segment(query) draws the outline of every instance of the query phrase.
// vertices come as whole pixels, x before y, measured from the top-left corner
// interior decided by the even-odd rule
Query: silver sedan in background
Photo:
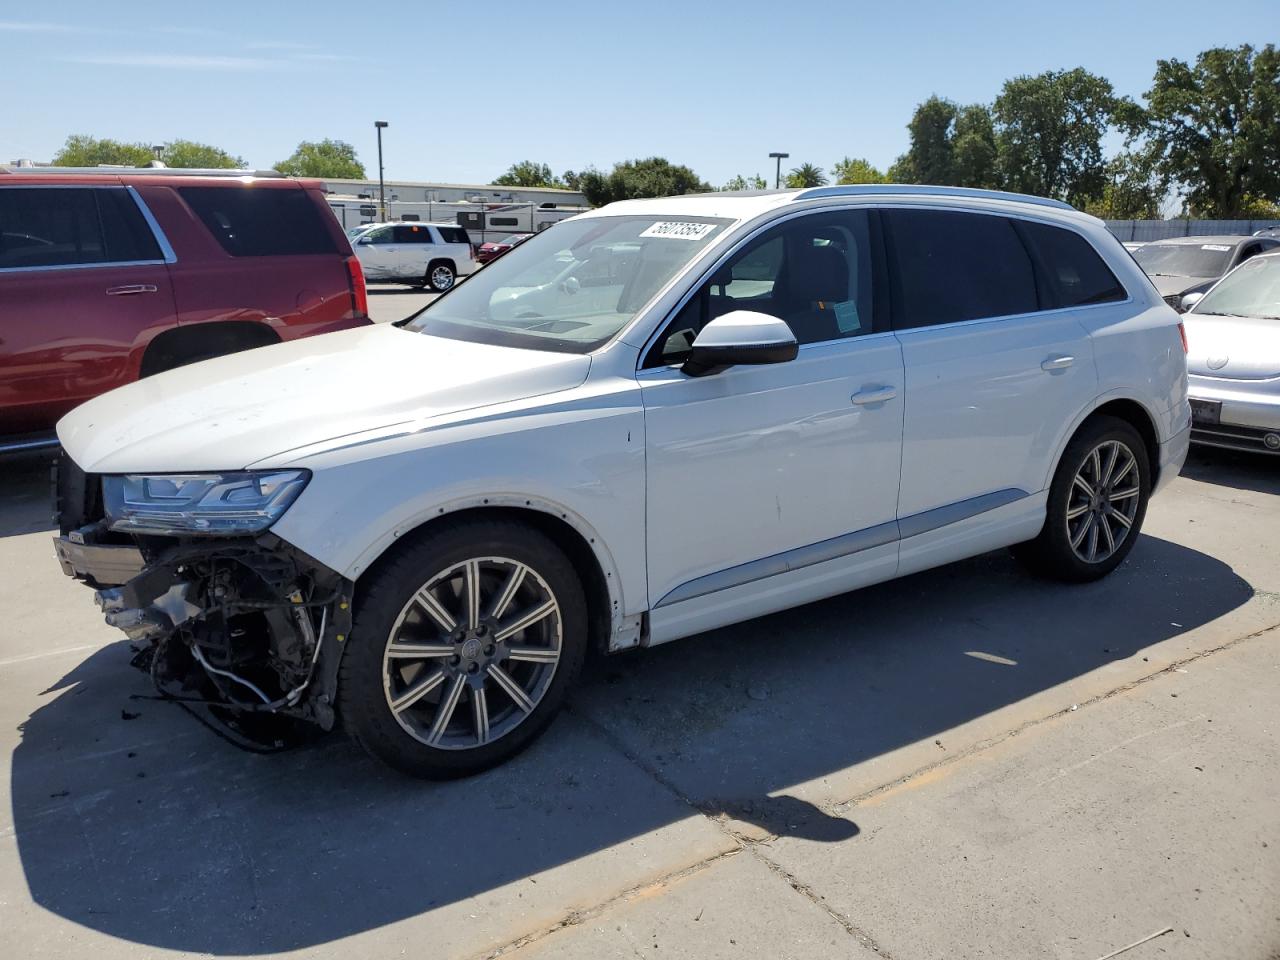
[[[1204,295],[1192,294],[1183,300],[1190,309],[1184,318],[1188,347],[1189,390],[1193,420],[1192,441],[1212,446],[1280,454],[1280,253],[1254,257],[1234,269]]]

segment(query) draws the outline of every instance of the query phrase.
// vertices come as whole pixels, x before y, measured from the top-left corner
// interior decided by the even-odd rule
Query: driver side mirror
[[[715,318],[705,325],[693,341],[688,359],[680,369],[689,376],[705,376],[731,366],[769,364],[791,361],[798,355],[798,343],[789,326],[781,319],[755,311],[737,310]]]
[[[364,236],[357,241],[357,245],[368,245],[373,243],[373,238],[369,236]]]

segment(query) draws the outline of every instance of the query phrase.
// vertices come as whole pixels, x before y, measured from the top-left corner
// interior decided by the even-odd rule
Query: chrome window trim
[[[103,261],[88,263],[76,263],[10,267],[0,267],[0,274],[48,272],[58,270],[78,270],[173,264],[177,261],[176,255],[154,215],[132,186],[117,184],[12,184],[0,185],[0,189],[87,189],[91,190],[124,189],[130,195],[146,222],[162,254],[162,259],[119,261]]]
[[[732,567],[699,577],[675,587],[654,604],[655,609],[690,600],[794,571],[921,535],[1027,498],[1031,494],[1018,488],[1007,488],[943,506]]]

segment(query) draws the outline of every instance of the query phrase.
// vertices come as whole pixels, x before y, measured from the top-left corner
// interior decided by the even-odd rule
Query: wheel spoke
[[[460,673],[454,680],[447,694],[440,704],[430,731],[427,736],[428,743],[433,744],[437,743],[444,734],[455,711],[463,689],[466,684],[466,677]]]
[[[511,676],[497,664],[491,664],[487,672],[525,714],[532,712],[535,705],[525,692]]]
[[[1108,495],[1108,499],[1113,503],[1137,496],[1139,492],[1139,488],[1135,485],[1134,487],[1119,491],[1114,491]]]
[[[1101,487],[1101,461],[1100,448],[1094,448],[1090,455],[1089,460],[1092,467],[1092,475],[1094,483]]]
[[[540,621],[556,611],[558,605],[554,599],[549,599],[540,605],[527,612],[508,624],[499,627],[495,634],[495,640],[499,642],[523,630]]]
[[[1095,520],[1095,515],[1090,511],[1086,518],[1080,525],[1076,532],[1072,537],[1070,542],[1073,549],[1078,549],[1091,528]]]
[[[439,686],[445,679],[444,671],[436,670],[404,692],[398,697],[391,701],[392,710],[398,714],[416,703],[424,696]]]
[[[1070,509],[1069,508],[1066,514],[1067,519],[1070,520],[1077,518],[1090,510],[1090,505],[1087,503]]]
[[[1094,562],[1097,552],[1099,536],[1098,527],[1100,520],[1097,514],[1091,514],[1091,521],[1087,546],[1088,562]]]
[[[1110,448],[1110,455],[1107,460],[1102,476],[1099,479],[1099,486],[1105,489],[1111,481],[1111,477],[1120,455],[1121,448],[1119,444],[1113,444]]]
[[[472,712],[477,744],[485,744],[489,738],[489,716],[485,691],[483,687],[479,687],[472,690],[471,695]]]
[[[1115,551],[1116,546],[1116,542],[1110,526],[1108,515],[1104,513],[1099,515],[1099,526],[1105,538],[1107,547],[1105,556],[1108,556]]]
[[[456,629],[457,624],[453,617],[443,606],[427,586],[418,591],[414,598],[416,602],[437,624],[444,632],[448,633]]]
[[[1125,465],[1111,479],[1109,484],[1113,487],[1118,486],[1128,475],[1136,463],[1136,459],[1130,455],[1126,460]]]
[[[447,657],[453,654],[454,646],[450,644],[412,643],[394,642],[388,646],[386,656],[391,659],[427,659]]]
[[[1131,529],[1132,525],[1132,521],[1123,513],[1119,511],[1115,511],[1110,515],[1115,519],[1119,521],[1126,529]]]
[[[1092,498],[1095,492],[1093,486],[1086,481],[1081,474],[1077,474],[1074,478],[1073,483],[1081,489],[1088,497]]]
[[[558,649],[525,645],[514,645],[507,648],[507,655],[510,660],[539,663],[553,663],[558,661],[560,654]]]
[[[464,573],[466,598],[467,626],[474,631],[480,624],[480,584],[479,563],[473,560],[467,562]]]
[[[496,621],[501,619],[523,582],[527,569],[524,565],[518,564],[513,569],[505,582],[501,592],[495,599],[489,613],[490,618]]]

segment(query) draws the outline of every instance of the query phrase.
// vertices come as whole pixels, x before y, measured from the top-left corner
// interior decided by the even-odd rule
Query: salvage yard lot
[[[0,549],[6,629],[0,635],[0,783],[12,799],[0,811],[0,956],[29,958],[296,955],[311,957],[806,957],[1046,957],[1092,960],[1170,927],[1123,957],[1269,958],[1280,954],[1280,561],[1280,461],[1195,451],[1183,477],[1153,502],[1141,540],[1125,565],[1103,582],[1076,588],[1032,580],[1001,552],[670,645],[592,664],[570,711],[527,753],[483,776],[446,784],[413,783],[379,766],[337,736],[271,757],[245,753],[218,739],[173,705],[129,698],[150,693],[146,677],[129,667],[130,647],[100,621],[89,591],[61,576],[49,540],[46,464],[32,460],[0,463]],[[408,314],[423,295],[384,293],[383,300]]]

